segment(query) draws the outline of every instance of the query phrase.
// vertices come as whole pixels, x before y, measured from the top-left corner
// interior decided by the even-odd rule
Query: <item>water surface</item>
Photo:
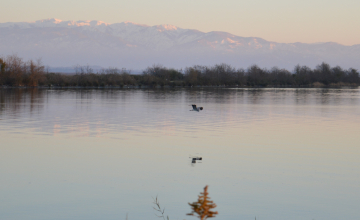
[[[190,212],[188,202],[194,202],[205,185],[209,185],[210,196],[217,205],[218,219],[230,220],[235,219],[282,220],[294,220],[313,219],[320,220],[359,219],[360,215],[360,134],[360,89],[205,89],[141,90],[50,90],[2,89],[0,96],[0,220],[85,220],[125,219],[127,212],[129,220],[157,219],[152,208],[152,197],[157,196],[170,219],[196,219],[185,214]],[[203,156],[203,162],[192,165],[189,156]],[[189,111],[194,102],[205,109],[200,112]]]

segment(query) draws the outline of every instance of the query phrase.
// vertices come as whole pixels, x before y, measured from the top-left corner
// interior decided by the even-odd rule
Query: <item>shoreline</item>
[[[153,86],[125,85],[123,86],[0,86],[0,89],[176,89],[183,88],[187,89],[204,88],[209,88],[216,89],[214,88],[223,89],[267,89],[272,88],[277,89],[275,88],[286,89],[359,89],[360,85],[339,85],[317,86],[310,85],[302,86],[228,86],[224,85],[218,86],[174,86],[165,85],[163,86],[157,85],[159,86]]]

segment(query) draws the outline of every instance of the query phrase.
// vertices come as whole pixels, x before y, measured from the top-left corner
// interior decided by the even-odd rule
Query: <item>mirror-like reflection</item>
[[[360,200],[359,141],[358,136],[360,117],[360,89],[233,89],[196,88],[192,89],[118,90],[90,90],[0,89],[0,219],[122,219],[128,214],[130,219],[157,219],[152,210],[152,197],[157,195],[171,219],[190,219],[188,202],[193,201],[205,185],[209,185],[210,196],[218,206],[218,219],[280,219],[356,219],[360,214],[358,207]],[[205,108],[201,112],[191,111],[191,103]],[[201,158],[194,162],[190,158]]]
[[[61,90],[13,89],[9,90],[0,90],[0,117],[8,119],[2,123],[7,124],[6,129],[15,126],[14,132],[18,132],[17,127],[32,128],[51,135],[59,132],[77,135],[80,127],[82,131],[87,130],[87,135],[91,136],[98,135],[98,131],[107,133],[133,129],[142,130],[148,127],[166,126],[160,123],[187,124],[191,128],[201,126],[205,129],[209,125],[215,126],[230,122],[236,122],[241,123],[245,120],[260,120],[267,117],[271,113],[289,117],[301,114],[314,117],[347,117],[351,115],[358,115],[359,95],[359,90],[353,89],[346,90],[342,89],[189,89],[167,90]],[[209,103],[206,110],[210,115],[198,115],[197,118],[201,118],[196,126],[192,123],[193,117],[184,117],[184,112],[191,103]],[[245,117],[223,118],[233,114],[240,114]],[[13,123],[21,118],[24,123]],[[344,114],[344,111],[352,111],[348,114]]]

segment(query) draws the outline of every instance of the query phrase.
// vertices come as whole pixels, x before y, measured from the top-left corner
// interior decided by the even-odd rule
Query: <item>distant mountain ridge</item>
[[[254,64],[268,68],[275,66],[282,68],[292,69],[297,64],[313,67],[322,62],[326,62],[332,65],[338,65],[344,68],[355,68],[360,69],[360,45],[346,46],[332,42],[312,44],[298,43],[285,44],[267,41],[261,38],[251,37],[241,37],[228,33],[215,31],[206,33],[196,30],[180,28],[172,25],[162,25],[150,26],[127,22],[111,24],[100,21],[63,21],[56,19],[47,19],[34,22],[16,22],[0,23],[0,57],[15,53],[19,56],[28,59],[42,58],[44,64],[52,66],[95,65],[134,69],[141,69],[154,64],[161,64],[165,66],[178,68],[195,65],[211,65],[219,63],[227,63],[237,67],[245,68]]]

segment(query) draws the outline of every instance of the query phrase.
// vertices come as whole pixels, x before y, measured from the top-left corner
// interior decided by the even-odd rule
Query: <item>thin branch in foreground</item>
[[[153,200],[153,205],[154,203],[153,209],[159,213],[161,214],[159,215],[155,214],[157,217],[162,218],[165,220],[167,219],[168,220],[169,220],[169,216],[168,215],[166,219],[165,218],[165,214],[164,216],[165,210],[165,208],[162,209],[159,202],[158,197],[157,195],[154,199],[152,196]]]

